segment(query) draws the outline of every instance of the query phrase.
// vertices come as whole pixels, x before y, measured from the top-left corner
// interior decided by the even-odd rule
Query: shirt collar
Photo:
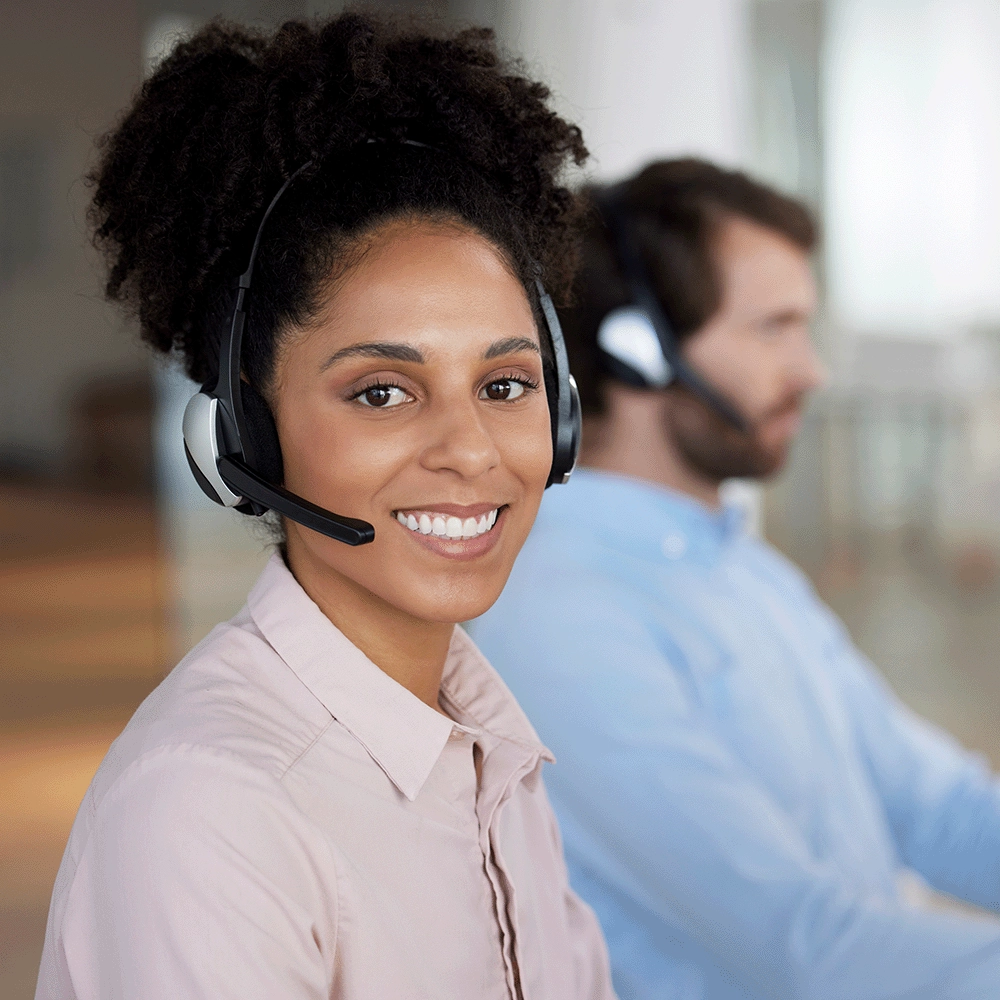
[[[605,544],[638,557],[668,563],[688,559],[711,562],[719,558],[723,549],[745,533],[746,516],[742,507],[731,505],[715,510],[689,496],[644,480],[594,469],[578,469],[568,485],[557,491],[549,491],[544,499],[538,521],[545,530],[573,531],[582,527]]]
[[[278,553],[272,556],[248,598],[250,612],[259,629],[284,662],[339,723],[351,732],[406,798],[415,800],[457,724],[431,708],[375,665],[322,612],[295,579]],[[478,726],[551,758],[503,682],[461,629],[456,626],[446,662],[442,686],[445,696],[464,712],[461,727]]]
[[[456,626],[452,639],[443,675],[441,688],[444,699],[455,709],[467,726],[486,731],[499,738],[518,745],[532,755],[554,762],[554,757],[542,743],[516,699],[464,630]]]

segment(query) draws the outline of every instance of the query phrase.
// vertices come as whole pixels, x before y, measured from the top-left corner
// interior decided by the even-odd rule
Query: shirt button
[[[458,729],[453,729],[449,736],[449,741],[456,742],[462,741],[467,734]]]
[[[664,537],[661,544],[662,551],[665,556],[670,559],[679,559],[685,554],[687,547],[686,539],[682,535],[675,533],[671,533]]]

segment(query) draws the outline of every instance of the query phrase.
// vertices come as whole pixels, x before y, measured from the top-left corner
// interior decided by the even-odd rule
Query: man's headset
[[[603,365],[614,378],[639,388],[663,389],[676,382],[683,385],[734,427],[744,431],[748,429],[747,423],[733,405],[691,368],[681,355],[676,334],[652,286],[647,269],[632,231],[620,189],[607,187],[596,194],[595,200],[611,239],[614,254],[629,291],[630,303],[607,314],[598,328],[597,341]]]
[[[280,447],[273,417],[265,400],[254,387],[242,379],[242,343],[246,312],[246,296],[250,292],[254,266],[266,222],[290,184],[313,164],[310,160],[289,176],[268,205],[257,230],[246,271],[239,277],[233,317],[221,341],[218,380],[206,383],[188,403],[183,420],[185,452],[194,477],[207,496],[217,503],[257,517],[272,509],[302,525],[353,547],[375,541],[375,527],[366,521],[335,514],[279,486],[283,476]],[[555,398],[548,398],[554,458],[546,486],[567,482],[576,464],[580,444],[581,412],[577,387],[569,369],[568,356],[555,308],[539,279],[534,281],[552,350],[555,369]]]

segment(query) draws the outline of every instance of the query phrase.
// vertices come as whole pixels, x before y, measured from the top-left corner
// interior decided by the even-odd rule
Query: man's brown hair
[[[782,235],[809,253],[817,243],[817,229],[811,214],[803,204],[756,181],[741,172],[726,170],[703,160],[687,158],[654,162],[620,186],[620,204],[627,215],[630,232],[643,259],[654,291],[679,340],[699,330],[720,306],[722,290],[714,258],[714,246],[721,221],[736,214]],[[602,383],[607,377],[601,366],[596,336],[602,320],[611,311],[629,303],[627,288],[615,258],[610,236],[593,201],[594,188],[582,192],[590,204],[579,272],[574,287],[573,306],[560,312],[573,373],[578,381],[584,413],[599,414],[603,409]]]

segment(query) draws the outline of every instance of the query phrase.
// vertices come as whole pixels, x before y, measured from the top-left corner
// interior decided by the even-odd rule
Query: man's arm
[[[1000,911],[1000,786],[981,759],[961,748],[950,736],[923,720],[903,705],[873,668],[853,646],[839,622],[831,622],[831,665],[848,707],[871,774],[882,798],[902,859],[936,888],[995,911]]]
[[[702,942],[738,977],[771,998],[979,1000],[996,995],[1000,979],[1000,928],[988,922],[891,906],[861,896],[835,868],[816,859],[792,822],[720,741],[642,622],[621,604],[613,584],[570,565],[540,586],[507,588],[499,614],[480,623],[473,632],[488,654],[499,652],[516,693],[559,759],[546,781],[587,839],[576,845],[584,864],[664,920],[664,934],[675,924]]]

